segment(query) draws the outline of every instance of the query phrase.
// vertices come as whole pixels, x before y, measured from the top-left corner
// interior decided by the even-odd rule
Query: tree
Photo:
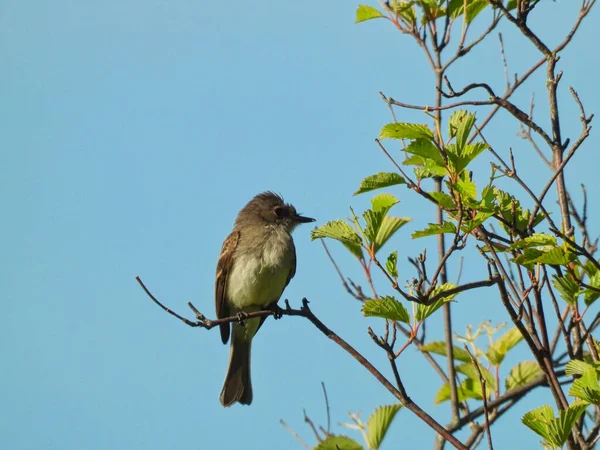
[[[353,426],[363,431],[364,446],[349,436],[331,434],[328,429],[317,433],[317,450],[379,448],[392,421],[403,405],[438,433],[434,448],[444,448],[446,442],[459,449],[474,448],[486,438],[488,447],[493,449],[493,424],[537,387],[546,386],[550,405],[541,405],[523,416],[522,421],[550,448],[591,449],[597,443],[600,429],[600,345],[592,333],[600,323],[596,300],[600,297],[600,263],[596,257],[598,240],[589,235],[587,219],[587,194],[583,187],[583,205],[578,208],[568,185],[565,167],[582,148],[590,133],[593,115],[586,113],[583,102],[572,87],[567,88],[579,111],[581,127],[575,139],[565,138],[558,96],[567,89],[561,83],[562,72],[557,69],[559,61],[596,1],[583,0],[571,29],[554,47],[540,39],[532,23],[540,0],[395,0],[374,6],[358,5],[356,22],[382,18],[421,47],[434,75],[434,104],[410,104],[380,93],[393,119],[382,127],[375,144],[390,159],[389,169],[363,179],[355,195],[385,190],[371,198],[371,207],[360,214],[351,209],[349,219],[331,221],[312,232],[313,239],[340,241],[364,271],[367,288],[343,276],[330,256],[346,292],[362,303],[363,315],[382,319],[379,329],[367,328],[376,347],[387,355],[392,379],[319,320],[304,301],[301,309],[293,309],[287,304],[278,314],[303,316],[364,366],[390,393],[393,404],[378,408],[364,425],[358,416],[352,416]],[[502,38],[499,34],[506,79],[503,93],[480,80],[472,51],[490,38],[501,22],[509,25],[510,32],[522,35],[539,54],[527,70],[510,78]],[[438,251],[436,261],[425,252],[410,257],[414,275],[398,273],[399,251],[381,252],[407,237],[398,232],[410,219],[389,214],[398,201],[394,193],[405,187],[425,204],[434,204],[437,217],[410,236],[414,239],[435,239]],[[403,384],[397,361],[409,346],[415,346],[439,375],[441,383],[435,402],[450,407],[451,422],[440,424],[411,399]],[[482,292],[488,302],[501,302],[513,324],[507,329],[484,321],[458,338],[452,327],[453,300],[467,292]],[[545,185],[539,190],[530,182],[528,168],[521,167],[511,149],[503,150],[487,134],[499,111],[509,114],[524,141],[539,157],[539,165],[551,169]],[[513,100],[515,94],[534,73],[545,70],[544,89],[547,94],[548,118],[533,117],[533,100],[527,109]],[[449,267],[459,268],[461,254],[467,267],[483,266],[485,275],[478,279],[452,283],[448,277]],[[500,375],[506,355],[522,341],[532,356],[511,368],[503,380]],[[474,81],[455,89],[449,71],[457,62],[472,64]],[[424,332],[425,324],[433,314],[443,314],[445,340],[430,341]],[[198,321],[189,321],[164,307],[146,291],[161,307],[190,325],[210,328],[238,317],[210,321],[192,306]],[[425,113],[424,121],[403,123],[396,119],[398,110],[415,110]],[[454,434],[470,427],[471,435],[461,442]],[[386,284],[376,282],[374,272],[382,274]],[[488,336],[490,342],[483,348],[479,338]],[[273,311],[260,311],[251,316],[266,316]],[[555,189],[558,208],[552,202]]]

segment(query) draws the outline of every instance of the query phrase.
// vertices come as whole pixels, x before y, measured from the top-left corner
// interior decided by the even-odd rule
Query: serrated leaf
[[[433,303],[429,305],[419,304],[417,306],[417,311],[415,316],[416,320],[420,322],[424,320],[440,308],[444,304],[452,301],[457,294],[452,294],[446,297],[442,297]],[[430,298],[433,298],[442,293],[449,290],[458,287],[454,284],[450,283],[444,283],[444,284],[436,286],[432,292]]]
[[[449,195],[443,192],[434,191],[432,192],[428,192],[429,196],[430,196],[443,208],[448,209],[452,209],[457,208],[454,199]]]
[[[469,24],[488,6],[489,2],[486,0],[473,0],[469,5],[466,12],[465,19],[467,24]]]
[[[433,134],[427,125],[395,122],[385,125],[381,130],[379,138],[382,139],[409,139],[409,140],[422,138],[425,139],[433,139]]]
[[[370,176],[363,179],[357,191],[352,195],[356,195],[382,188],[402,184],[406,184],[406,180],[401,176],[396,173],[381,172]]]
[[[514,366],[505,381],[505,387],[507,391],[520,387],[536,379],[543,374],[538,364],[533,361],[523,361]]]
[[[573,427],[581,415],[588,406],[584,404],[576,403],[569,406],[569,408],[560,412],[554,427],[551,427],[555,437],[554,441],[562,446],[566,441]]]
[[[587,288],[583,289],[584,295],[584,302],[588,307],[597,300],[600,296],[600,292]],[[595,288],[600,290],[600,272],[597,272],[590,276],[587,284]]]
[[[386,263],[386,269],[392,278],[397,279],[398,277],[397,264],[397,260],[398,252],[399,251],[395,250],[388,256]]]
[[[494,186],[493,190],[496,201],[496,212],[499,213],[508,224],[515,224],[517,230],[526,231],[532,213],[528,210],[523,210],[518,200],[513,196],[495,187]],[[540,223],[544,218],[543,214],[538,214],[535,219],[532,225],[534,227]],[[502,227],[508,232],[510,232],[505,224],[501,223]]]
[[[456,137],[456,143],[460,154],[466,143],[475,122],[475,115],[464,110],[458,110],[453,112],[448,122],[449,134],[450,137]],[[449,8],[453,8],[451,4]]]
[[[565,371],[566,375],[570,376],[575,375],[581,375],[587,371],[591,369],[600,370],[600,363],[593,365],[583,361],[579,360],[572,360],[567,363],[565,367]]]
[[[352,439],[346,436],[339,435],[337,436],[330,436],[325,439],[318,444],[313,450],[363,450],[363,447],[359,443]]]
[[[450,222],[445,222],[441,225],[435,224],[430,223],[426,229],[413,232],[410,238],[414,239],[441,234],[446,234],[450,233],[452,234],[456,233],[456,227],[454,223]]]
[[[399,202],[396,197],[388,193],[383,193],[377,195],[371,199],[371,202],[373,211],[387,211],[393,206]]]
[[[377,408],[367,421],[367,442],[369,449],[377,450],[380,446],[389,428],[389,427],[395,416],[402,406],[400,403],[395,405],[385,405]]]
[[[379,317],[395,321],[400,321],[409,324],[410,322],[410,317],[408,312],[404,305],[392,296],[386,296],[379,299],[371,299],[367,300],[363,303],[362,312],[365,317]]]
[[[330,238],[340,242],[359,259],[363,257],[361,245],[362,241],[361,237],[352,229],[352,227],[342,220],[338,220],[334,221],[331,221],[324,225],[316,229],[311,232],[311,238],[312,240],[324,238]]]
[[[385,216],[382,222],[376,237],[375,242],[375,252],[377,252],[393,235],[396,232],[404,225],[412,220],[409,218]]]
[[[390,6],[395,13],[396,13],[410,24],[416,23],[417,15],[414,6],[415,1],[400,1],[396,0],[396,1],[390,3]]]
[[[523,239],[519,239],[511,245],[511,249],[523,249],[533,247],[544,247],[548,246],[552,247],[556,247],[557,243],[556,238],[548,234],[542,233],[535,233],[530,236]]]
[[[475,183],[469,178],[467,172],[462,172],[460,177],[455,184],[450,184],[453,189],[458,191],[462,196],[466,200],[474,200],[477,195],[477,191]]]
[[[575,403],[559,413],[559,417],[555,418],[552,410],[547,404],[541,407],[527,413],[523,416],[522,421],[525,425],[544,438],[546,442],[557,447],[562,447],[566,441],[574,425],[586,408],[587,404]]]
[[[467,24],[471,23],[474,19],[488,4],[487,0],[469,0],[467,4],[465,20]],[[449,7],[449,14],[452,19],[456,19],[465,13],[464,0],[451,0]]]
[[[475,379],[468,378],[460,383],[457,387],[458,402],[462,402],[469,399],[483,400],[483,396],[482,387],[479,378]],[[450,386],[446,382],[437,393],[433,403],[438,404],[450,400],[451,396]],[[488,397],[491,395],[491,390],[485,390]]]
[[[600,405],[600,388],[598,380],[598,374],[594,367],[591,367],[583,373],[580,377],[574,381],[569,393],[569,395],[577,397],[586,402],[598,405]]]
[[[471,362],[466,363],[458,365],[455,367],[456,372],[460,373],[475,381],[480,382],[480,376],[476,366]],[[496,390],[496,382],[495,378],[489,370],[480,363],[479,368],[486,382],[486,389],[488,394]]]
[[[594,275],[599,272],[598,268],[595,266],[594,262],[590,261],[587,261],[586,263],[581,266],[582,268],[585,272],[590,278]]]
[[[466,145],[463,149],[459,149],[457,144],[448,144],[445,148],[448,159],[455,170],[453,171],[457,174],[463,173],[469,164],[480,154],[487,148],[486,144],[478,142],[473,144]]]
[[[461,228],[462,232],[469,233],[482,224],[488,219],[494,215],[490,212],[483,212],[481,211],[476,214],[474,218],[470,220],[463,220],[463,225]]]
[[[577,302],[578,297],[581,292],[579,287],[577,283],[569,273],[564,276],[560,278],[557,274],[553,275],[552,285],[558,290],[560,295],[567,303],[574,306]]]
[[[523,339],[523,337],[520,332],[516,327],[513,327],[491,345],[486,354],[490,362],[494,365],[500,365],[507,353]]]
[[[387,211],[374,211],[369,209],[363,212],[363,216],[365,220],[366,226],[364,230],[364,234],[368,240],[370,244],[375,242],[377,234]]]
[[[421,351],[440,355],[447,356],[447,349],[445,341],[433,341],[421,347]],[[459,361],[466,362],[471,362],[470,356],[467,351],[457,346],[453,346],[453,353],[454,359]]]
[[[380,11],[373,7],[368,5],[358,5],[356,12],[356,18],[355,23],[359,23],[365,21],[373,19],[385,17]]]
[[[413,140],[405,149],[405,152],[422,157],[424,161],[429,160],[435,164],[441,167],[445,167],[445,162],[440,152],[434,144],[430,138],[426,139],[421,138]]]
[[[529,266],[536,263],[554,265],[566,265],[576,260],[577,259],[575,254],[560,247],[551,248],[547,247],[540,249],[530,247],[525,249],[523,253],[513,259],[513,262],[525,266]]]
[[[549,428],[554,419],[554,415],[551,407],[547,405],[543,405],[543,406],[528,412],[522,417],[522,423],[534,431],[548,442],[551,442],[552,439],[550,435]]]

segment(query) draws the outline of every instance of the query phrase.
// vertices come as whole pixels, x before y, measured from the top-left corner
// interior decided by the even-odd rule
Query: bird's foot
[[[242,326],[245,326],[246,322],[248,318],[248,314],[247,313],[243,311],[239,311],[236,316],[237,316],[238,323]]]
[[[271,308],[268,308],[272,311],[274,319],[277,320],[283,317],[283,309],[281,308],[276,304],[273,305],[269,307]]]

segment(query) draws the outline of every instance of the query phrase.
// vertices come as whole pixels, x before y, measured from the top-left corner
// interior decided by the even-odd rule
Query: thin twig
[[[323,391],[326,409],[327,417],[327,429],[326,434],[329,435],[330,433],[331,422],[330,411],[330,407],[326,388],[324,382],[321,382],[322,389]]]
[[[298,316],[303,317],[308,320],[323,334],[334,342],[356,360],[368,371],[395,397],[409,410],[416,415],[456,448],[462,450],[469,450],[459,440],[450,433],[438,422],[415,403],[408,395],[402,384],[397,388],[359,352],[339,336],[330,329],[321,321],[316,317],[309,307],[309,303],[307,299],[303,297],[301,309],[292,309],[287,301],[285,303],[285,308],[276,312],[281,316]],[[197,312],[202,318],[198,318],[200,324],[195,326],[207,328],[206,321],[213,327],[218,324],[239,321],[239,317],[235,316],[222,319],[212,320],[207,319],[189,303],[187,304]],[[138,277],[136,278],[150,298],[164,310],[168,312],[171,311],[163,305],[151,294]],[[273,311],[259,311],[255,313],[248,313],[245,317],[260,317],[267,316],[274,313]],[[181,316],[173,314],[181,320]]]
[[[489,450],[493,450],[493,446],[490,428],[490,420],[486,387],[486,380],[483,375],[480,368],[479,364],[465,343],[464,348],[468,353],[472,363],[475,367],[478,373],[482,391],[483,404],[485,419],[485,427],[488,439],[488,444]]]
[[[287,430],[302,446],[308,450],[312,450],[312,447],[302,440],[300,436],[282,419],[280,419],[280,422]]]

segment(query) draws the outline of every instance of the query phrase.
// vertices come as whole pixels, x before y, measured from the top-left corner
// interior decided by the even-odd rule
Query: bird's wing
[[[296,271],[296,256],[295,247],[292,243],[292,267],[288,275],[284,289],[285,289],[291,280],[295,275]]]
[[[233,255],[238,245],[240,235],[240,231],[233,231],[225,240],[217,263],[217,267],[215,289],[215,300],[216,314],[217,318],[229,317],[229,311],[227,307],[226,294],[227,276],[233,264]],[[230,325],[228,323],[219,325],[223,344],[228,342],[230,331]]]

